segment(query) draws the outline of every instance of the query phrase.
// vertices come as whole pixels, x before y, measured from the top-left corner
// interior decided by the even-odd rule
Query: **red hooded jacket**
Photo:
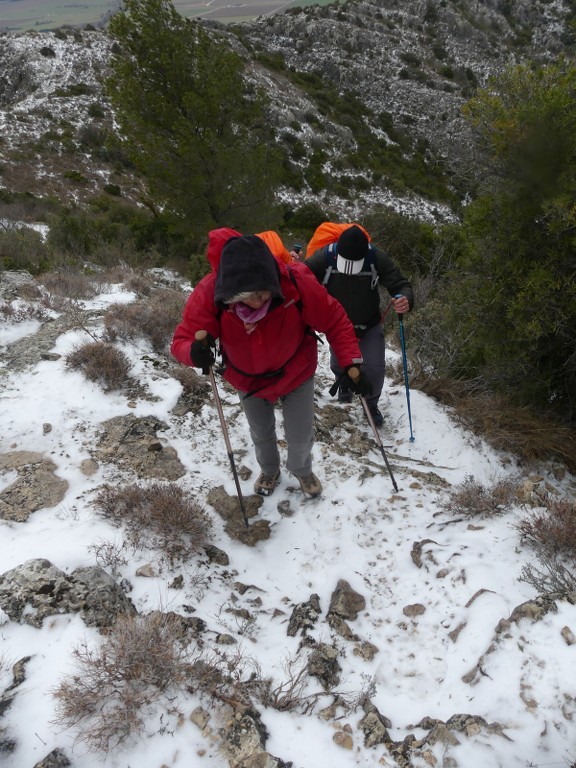
[[[361,362],[362,358],[354,330],[342,306],[319,284],[314,275],[304,264],[296,263],[289,266],[278,261],[280,285],[284,301],[271,309],[258,323],[254,331],[248,335],[242,321],[231,308],[221,309],[214,303],[214,291],[220,254],[225,242],[240,234],[226,227],[209,233],[208,258],[214,270],[199,282],[187,300],[182,319],[174,334],[171,351],[175,358],[185,365],[192,365],[190,349],[197,331],[204,330],[219,340],[225,364],[224,378],[237,390],[273,401],[292,391],[314,374],[317,366],[317,342],[310,329],[324,333],[338,358],[339,365],[344,368]]]

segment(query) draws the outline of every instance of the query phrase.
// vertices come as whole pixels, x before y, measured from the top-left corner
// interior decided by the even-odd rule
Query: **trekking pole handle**
[[[399,299],[403,297],[403,295],[401,294],[396,294],[394,297],[394,299]],[[403,317],[403,313],[398,313],[399,320],[402,321]]]

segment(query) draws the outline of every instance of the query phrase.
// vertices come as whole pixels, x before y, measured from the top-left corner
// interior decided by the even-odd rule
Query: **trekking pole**
[[[209,376],[212,388],[214,399],[218,413],[226,447],[236,487],[240,508],[246,528],[249,528],[243,497],[236,468],[228,431],[216,382],[213,367],[210,365],[207,372]],[[208,346],[207,334],[206,331],[200,330],[195,335],[196,340]],[[205,369],[202,373],[206,373]]]
[[[398,487],[396,482],[390,465],[383,446],[380,436],[365,398],[363,395],[359,395],[365,414],[372,429],[377,443],[384,459],[386,467],[389,473],[395,492],[398,492]]]
[[[367,403],[364,396],[359,395],[365,414],[372,429],[377,443],[379,447],[385,462],[385,464],[390,476],[394,490],[398,493],[398,487],[396,482],[382,443],[380,436]],[[344,372],[334,383],[329,389],[329,393],[333,396],[335,395],[342,381],[347,374]]]
[[[404,377],[408,414],[409,418],[410,436],[409,441],[413,443],[415,439],[413,435],[409,388],[408,380],[407,361],[404,332],[403,315],[398,313],[399,321],[399,327],[403,365]],[[400,294],[394,297],[396,298],[400,298]]]

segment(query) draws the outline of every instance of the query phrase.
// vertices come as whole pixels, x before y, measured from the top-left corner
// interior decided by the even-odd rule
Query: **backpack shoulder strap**
[[[294,275],[292,270],[288,264],[287,266],[288,272],[290,279],[296,290],[298,294],[298,298],[295,302],[296,306],[300,313],[302,312],[302,301],[296,279]]]
[[[322,285],[325,286],[328,282],[334,269],[336,268],[337,253],[336,249],[337,245],[337,242],[333,242],[328,246],[326,250],[325,271],[324,277],[322,281]]]
[[[369,246],[368,254],[365,259],[363,270],[367,270],[369,268],[372,276],[371,283],[371,288],[375,289],[379,282],[379,276],[376,267],[376,257],[374,249],[372,245]]]

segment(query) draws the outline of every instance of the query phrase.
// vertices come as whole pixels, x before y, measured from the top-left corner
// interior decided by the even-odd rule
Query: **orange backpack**
[[[308,244],[306,251],[306,258],[308,258],[316,251],[325,246],[336,242],[339,238],[343,231],[353,226],[358,226],[366,235],[370,243],[371,239],[369,233],[360,225],[353,222],[351,223],[339,224],[331,222],[324,222],[318,226]]]
[[[258,237],[264,241],[274,256],[277,260],[286,264],[291,264],[293,260],[278,234],[275,231],[269,230],[257,234]]]

